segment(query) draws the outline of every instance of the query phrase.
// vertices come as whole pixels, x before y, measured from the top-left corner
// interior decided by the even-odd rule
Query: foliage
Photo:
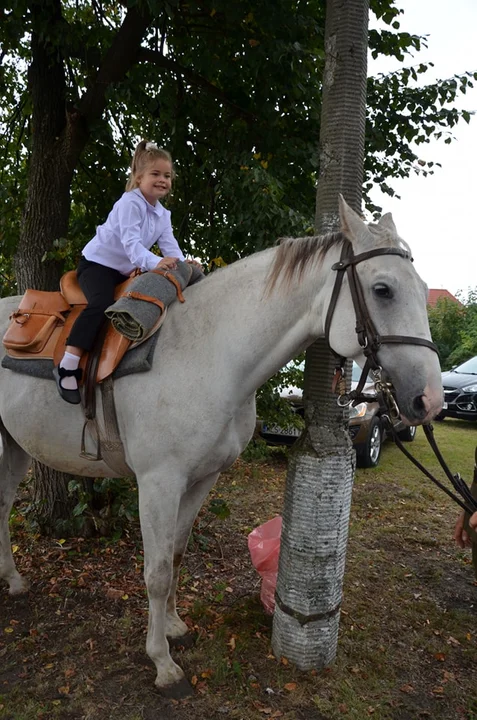
[[[303,377],[304,353],[290,362],[278,373],[271,378],[262,386],[257,394],[257,415],[265,420],[269,424],[277,423],[283,425],[298,427],[302,427],[302,418],[292,411],[290,404],[282,397],[281,392],[289,393],[294,388],[303,388]]]
[[[38,22],[35,0],[4,4],[0,29],[1,56],[0,85],[2,89],[0,154],[2,158],[1,179],[0,249],[9,259],[16,245],[32,157],[31,96],[26,76],[31,57],[30,36],[35,19],[41,35],[63,59],[68,112],[75,112],[103,66],[106,55],[134,8],[149,15],[149,27],[142,40],[137,62],[132,65],[124,79],[109,86],[106,110],[88,129],[90,138],[77,165],[71,190],[71,210],[68,237],[56,240],[44,260],[61,259],[67,269],[73,266],[79,250],[122,191],[132,148],[140,136],[150,137],[171,149],[176,162],[177,182],[170,204],[179,243],[205,260],[220,256],[228,262],[274,243],[279,236],[312,233],[318,152],[325,1],[319,0],[303,4],[292,0],[241,0],[231,5],[224,0],[186,3],[170,2],[128,4],[127,8],[111,2],[100,4],[50,0]],[[369,80],[366,167],[366,189],[377,183],[391,194],[390,179],[414,172],[433,172],[433,163],[421,164],[412,146],[445,134],[449,142],[451,129],[460,118],[469,121],[469,113],[451,107],[456,96],[472,85],[472,74],[468,73],[424,87],[417,87],[429,66],[422,64]],[[420,49],[425,40],[400,29],[400,11],[391,0],[373,0],[372,10],[390,29],[370,31],[369,43],[373,55],[388,54],[402,60]],[[7,270],[4,295],[11,290],[11,271]]]
[[[432,337],[438,348],[440,356],[441,367],[444,371],[463,362],[473,356],[477,355],[477,289],[469,290],[466,297],[462,292],[457,293],[457,297],[462,304],[458,304],[446,298],[439,299],[435,307],[428,307],[429,320]]]

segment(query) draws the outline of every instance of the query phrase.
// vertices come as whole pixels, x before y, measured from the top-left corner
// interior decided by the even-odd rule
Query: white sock
[[[63,357],[59,364],[59,366],[67,370],[75,370],[78,368],[79,364],[81,358],[78,356],[69,352],[65,352]],[[69,377],[65,377],[61,379],[61,386],[65,389],[74,390],[78,388],[77,379],[73,376]]]

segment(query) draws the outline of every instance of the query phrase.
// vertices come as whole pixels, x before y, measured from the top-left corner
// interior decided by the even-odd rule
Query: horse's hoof
[[[169,647],[178,650],[187,650],[191,648],[195,645],[197,639],[197,635],[191,632],[187,632],[187,633],[181,636],[177,637],[167,637]]]
[[[166,699],[181,700],[190,697],[194,694],[193,688],[185,677],[172,684],[158,688],[159,693]]]

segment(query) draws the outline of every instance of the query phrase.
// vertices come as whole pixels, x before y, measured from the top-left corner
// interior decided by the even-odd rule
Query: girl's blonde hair
[[[167,160],[171,164],[172,178],[173,180],[175,175],[173,165],[172,158],[169,152],[162,148],[160,148],[154,143],[143,140],[137,145],[131,162],[130,173],[126,186],[126,191],[130,191],[138,187],[138,179],[144,172],[148,165],[159,159]]]

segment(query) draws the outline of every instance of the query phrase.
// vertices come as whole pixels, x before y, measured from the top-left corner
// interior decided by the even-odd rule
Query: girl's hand
[[[197,267],[202,271],[203,271],[203,267],[202,264],[194,259],[187,259],[186,262]]]
[[[160,260],[160,261],[156,266],[154,269],[176,269],[177,267],[178,258],[170,257],[165,257]]]
[[[470,527],[475,530],[477,530],[477,512],[475,512],[470,518],[469,523]]]

